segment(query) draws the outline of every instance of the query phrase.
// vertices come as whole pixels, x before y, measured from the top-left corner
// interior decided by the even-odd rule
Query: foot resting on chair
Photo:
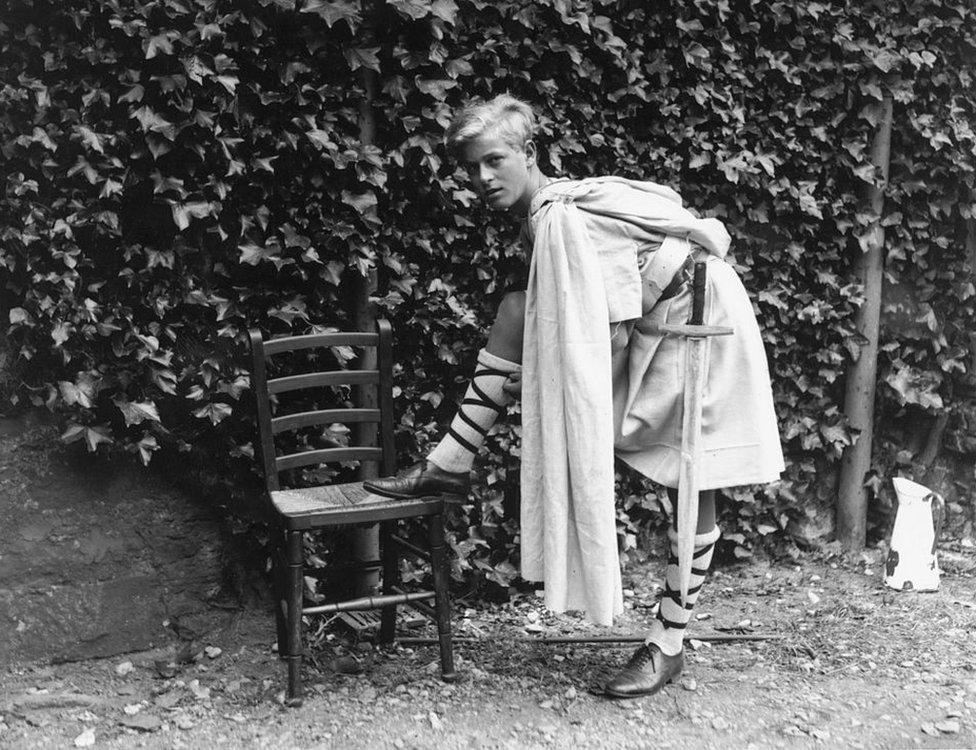
[[[609,681],[605,688],[605,693],[611,697],[630,698],[651,695],[657,692],[681,673],[684,660],[682,651],[673,656],[664,654],[656,644],[652,642],[643,645],[634,653],[622,671]]]
[[[425,496],[446,494],[467,496],[470,488],[470,472],[447,472],[429,461],[421,460],[397,477],[369,480],[362,484],[366,490],[375,494],[398,499],[406,499]]]

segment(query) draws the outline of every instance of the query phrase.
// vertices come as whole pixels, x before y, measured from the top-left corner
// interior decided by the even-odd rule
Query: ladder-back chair
[[[283,489],[278,475],[304,467],[355,461],[378,463],[381,476],[395,473],[392,397],[392,328],[386,320],[378,320],[376,332],[340,332],[293,336],[264,340],[260,331],[251,328],[252,388],[256,401],[259,439],[268,499],[276,525],[273,551],[275,572],[276,620],[279,657],[288,662],[287,702],[298,706],[302,695],[303,616],[359,610],[381,609],[380,640],[388,642],[395,638],[396,605],[407,604],[434,618],[438,628],[442,677],[448,681],[454,679],[448,584],[449,580],[443,522],[443,499],[433,496],[399,501],[367,493],[360,481]],[[345,525],[380,523],[380,559],[315,570],[305,570],[302,538],[307,531]],[[303,607],[303,578],[307,575],[327,577],[336,572],[382,569],[382,594]],[[280,455],[275,436],[335,424],[354,425],[353,435],[364,432],[363,427],[373,422],[378,444],[316,448]],[[401,550],[430,560],[434,591],[405,592],[399,585],[399,562]],[[429,554],[396,534],[397,520],[410,517],[427,517]],[[375,350],[376,369],[343,369],[334,354],[336,346]],[[305,369],[311,361],[314,370],[268,379],[268,362],[273,356],[286,355],[303,360],[297,369]],[[310,391],[301,411],[282,414],[283,406],[276,407],[281,394],[304,389],[329,389],[320,401]],[[374,387],[376,407],[349,406],[353,400],[334,388],[348,386],[352,395]],[[322,358],[330,365],[321,370]],[[426,601],[434,598],[433,609]]]

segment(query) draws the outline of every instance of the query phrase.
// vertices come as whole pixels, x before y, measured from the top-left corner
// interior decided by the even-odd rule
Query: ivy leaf
[[[233,409],[230,405],[218,402],[213,402],[193,411],[193,415],[198,418],[206,418],[210,420],[213,425],[219,424],[222,420],[231,415]]]
[[[154,132],[160,134],[170,141],[174,140],[175,136],[175,126],[152,110],[148,105],[144,106],[133,112],[130,117],[138,120],[143,132]]]
[[[431,12],[434,16],[451,25],[455,24],[458,15],[461,10],[454,0],[434,0],[431,6]]]
[[[354,208],[360,215],[367,216],[375,216],[378,201],[376,196],[371,190],[364,193],[353,193],[347,190],[342,190],[342,202]]]
[[[236,92],[236,88],[239,83],[239,79],[237,76],[227,75],[216,75],[215,80],[220,84],[233,96]]]
[[[241,253],[239,260],[240,263],[256,266],[263,261],[275,259],[280,253],[280,248],[274,245],[268,246],[260,246],[253,243],[246,243],[238,246]]]
[[[177,378],[176,374],[171,370],[167,369],[153,368],[151,378],[154,384],[166,393],[173,395],[177,394],[176,390]]]
[[[114,403],[121,412],[125,420],[126,426],[130,426],[140,424],[147,420],[157,422],[162,422],[157,408],[154,402],[150,401],[142,402],[133,402],[122,400],[115,400]]]
[[[111,178],[107,178],[99,195],[100,198],[112,197],[112,195],[121,194],[123,191],[123,184]]]
[[[77,129],[81,136],[82,143],[90,149],[100,154],[104,154],[104,149],[101,138],[98,134],[83,125],[79,125]]]
[[[444,68],[449,77],[453,79],[472,75],[474,71],[470,61],[463,59],[454,59],[446,62]]]
[[[29,326],[33,324],[29,314],[23,307],[14,307],[9,310],[8,315],[9,321],[12,326],[21,325]]]
[[[214,209],[213,204],[205,201],[196,201],[185,203],[172,203],[171,209],[174,222],[181,231],[189,227],[191,218],[196,218],[200,219],[214,215]]]
[[[318,129],[311,129],[305,133],[306,137],[319,149],[334,149],[338,146],[331,140],[329,131]]]
[[[53,339],[55,347],[61,347],[69,338],[73,330],[73,326],[69,323],[63,320],[57,322],[51,331],[51,338]]]
[[[839,448],[852,444],[851,438],[847,430],[840,424],[820,426],[820,432],[827,443]]]
[[[354,71],[362,67],[380,72],[381,71],[380,62],[378,57],[379,47],[355,47],[343,50],[343,53],[351,70]]]
[[[884,73],[888,73],[899,64],[902,58],[898,53],[890,49],[882,49],[870,55],[871,63]]]
[[[99,444],[104,443],[112,443],[113,439],[110,435],[110,429],[73,424],[61,435],[61,440],[69,444],[84,439],[88,447],[89,452],[94,452]]]
[[[92,408],[95,395],[95,391],[94,382],[89,379],[79,379],[78,383],[73,383],[66,381],[59,381],[58,385],[63,399],[66,404],[70,406],[76,404],[84,408]]]
[[[143,86],[139,84],[135,84],[118,97],[120,102],[137,102],[142,101],[145,93],[145,90]]]
[[[169,32],[153,36],[144,42],[143,47],[145,51],[145,59],[151,59],[157,56],[157,54],[172,55],[173,51],[172,38],[177,35],[173,32]]]
[[[198,56],[194,56],[187,60],[183,60],[182,63],[188,78],[198,84],[202,84],[204,79],[209,76],[214,75],[215,71],[208,67]]]
[[[885,375],[885,381],[895,392],[903,404],[916,404],[925,409],[938,411],[944,409],[943,400],[936,390],[941,382],[941,376],[935,373],[917,370],[907,366],[900,366]]]
[[[431,12],[431,0],[387,0],[387,4],[391,6],[403,17],[414,20],[418,20],[427,17]]]
[[[151,460],[153,452],[158,451],[160,447],[155,437],[151,435],[145,435],[139,442],[135,444],[135,448],[144,466],[148,466]]]
[[[407,97],[410,91],[409,81],[401,75],[393,75],[383,82],[383,91],[394,100],[402,104],[407,103]]]
[[[362,19],[359,3],[346,0],[310,0],[300,12],[307,13],[315,13],[324,20],[330,29],[337,21],[344,21],[354,33]]]
[[[425,94],[429,95],[439,101],[444,101],[447,97],[447,91],[458,86],[458,81],[450,79],[425,79],[418,76],[415,80],[415,84],[418,90]]]

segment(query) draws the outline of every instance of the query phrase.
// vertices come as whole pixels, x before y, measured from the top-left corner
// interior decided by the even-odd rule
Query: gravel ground
[[[689,644],[685,675],[656,697],[611,701],[590,690],[627,658],[633,645],[551,645],[520,640],[539,635],[607,635],[574,616],[548,614],[534,594],[503,605],[456,601],[455,634],[477,639],[456,643],[460,679],[450,686],[437,679],[436,648],[427,646],[380,650],[350,641],[342,632],[321,630],[306,672],[308,695],[300,709],[282,706],[283,671],[272,649],[273,627],[269,613],[251,610],[228,613],[222,627],[198,639],[148,653],[58,665],[21,665],[0,671],[0,746],[16,748],[129,747],[543,748],[554,747],[762,748],[766,747],[963,748],[976,746],[976,552],[968,542],[946,552],[949,570],[938,593],[896,593],[882,587],[878,551],[855,560],[821,553],[788,565],[753,562],[719,570],[702,593],[690,635],[774,635],[773,640]],[[636,564],[625,570],[628,609],[613,632],[638,633],[652,611],[661,573],[654,564]]]

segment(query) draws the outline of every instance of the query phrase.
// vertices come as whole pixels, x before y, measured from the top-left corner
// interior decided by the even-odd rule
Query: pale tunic
[[[657,299],[691,250],[694,258],[707,261],[706,324],[732,326],[735,335],[712,339],[703,410],[701,489],[772,482],[784,468],[764,349],[749,299],[733,268],[721,259],[728,246],[728,235],[717,221],[697,219],[681,206],[678,195],[664,187],[610,177],[552,183],[535,196],[533,217],[544,213],[548,244],[539,245],[531,221],[529,234],[536,240],[527,299],[526,372],[542,373],[541,384],[526,376],[523,386],[523,578],[546,581],[546,602],[553,610],[585,609],[592,621],[606,624],[621,610],[612,491],[612,460],[603,458],[604,444],[622,460],[659,484],[676,487],[680,454],[685,360],[682,341],[659,334],[659,324],[688,322],[692,294],[687,284],[670,300]],[[601,316],[610,323],[610,337],[596,335],[591,324]],[[572,303],[586,302],[585,316]]]

